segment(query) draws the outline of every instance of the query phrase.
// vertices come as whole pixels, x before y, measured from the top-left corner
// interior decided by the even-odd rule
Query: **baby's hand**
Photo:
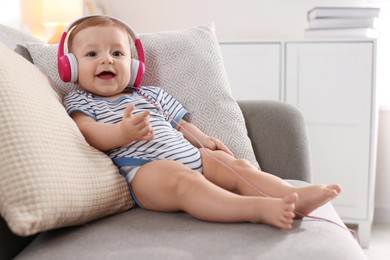
[[[150,112],[148,111],[143,112],[136,115],[133,115],[132,113],[136,107],[132,104],[125,109],[121,124],[120,123],[120,128],[123,136],[129,140],[133,141],[148,140],[152,140],[154,137],[154,132],[150,124]]]
[[[233,156],[233,154],[227,146],[218,139],[213,137],[208,137],[203,143],[203,145],[207,148],[211,150],[220,150],[225,152]]]

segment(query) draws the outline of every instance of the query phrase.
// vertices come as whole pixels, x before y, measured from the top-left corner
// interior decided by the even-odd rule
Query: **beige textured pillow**
[[[215,35],[214,24],[181,30],[145,34],[140,36],[145,51],[146,61],[146,74],[142,85],[160,86],[177,98],[190,112],[187,120],[195,124],[206,133],[220,139],[230,148],[237,158],[243,158],[249,160],[254,166],[259,167],[254,155],[250,140],[248,136],[243,116],[238,105],[231,95],[231,91],[225,71],[218,41]],[[64,94],[77,87],[73,84],[61,82],[57,72],[57,46],[44,44],[26,44],[35,64],[41,68],[60,88]]]
[[[74,122],[65,112],[58,94],[51,87],[48,78],[35,66],[0,43],[0,144],[0,212],[14,233],[23,236],[50,229],[67,226],[81,224],[98,218],[129,209],[133,204],[126,182],[108,157],[87,144]]]

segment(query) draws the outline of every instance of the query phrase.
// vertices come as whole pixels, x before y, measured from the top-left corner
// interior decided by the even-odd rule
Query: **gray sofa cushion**
[[[184,213],[162,213],[152,212],[137,208],[115,216],[97,221],[84,226],[50,231],[42,234],[15,259],[74,259],[81,255],[83,259],[209,259],[309,259],[349,259],[354,260],[365,259],[365,255],[356,241],[348,230],[327,222],[308,219],[296,221],[292,231],[283,231],[267,225],[246,223],[234,224],[226,224],[205,222],[197,220]],[[321,216],[336,222],[345,227],[329,202],[311,214]],[[296,185],[304,185],[303,181],[290,181]]]

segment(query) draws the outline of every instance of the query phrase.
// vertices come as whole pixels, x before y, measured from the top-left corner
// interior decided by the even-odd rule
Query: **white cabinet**
[[[230,49],[225,57],[225,44],[221,45],[227,72],[234,94],[242,88],[235,79],[239,79],[242,75],[246,75],[246,82],[251,85],[252,95],[237,95],[236,98],[245,99],[264,99],[262,92],[271,93],[268,88],[274,88],[275,93],[279,93],[279,97],[266,96],[293,104],[301,110],[307,122],[314,183],[341,183],[343,191],[333,204],[345,223],[358,225],[358,231],[362,247],[368,246],[373,215],[375,172],[376,130],[375,81],[375,55],[376,41],[369,39],[345,41],[286,41],[280,42],[282,49],[273,59],[280,61],[279,69],[273,68],[278,72],[258,71],[249,74],[238,67],[230,71],[231,66],[240,58],[240,63],[246,63],[245,57],[249,56],[253,65],[262,64],[260,68],[266,67],[270,62],[262,57],[255,61],[257,55],[251,55],[247,52],[240,57],[240,52],[247,49],[245,44],[236,43],[234,51]],[[267,85],[262,82],[263,74],[267,79]],[[262,42],[257,48],[262,48],[266,43]],[[230,53],[235,53],[237,58]]]
[[[343,192],[333,203],[340,215],[346,223],[358,224],[359,233],[363,247],[367,246],[373,217],[373,209],[375,154],[376,113],[374,98],[374,67],[375,42],[346,42],[286,43],[286,53],[285,60],[286,68],[285,79],[286,101],[296,106],[303,112],[308,126],[309,142],[312,157],[313,181],[317,183],[340,183],[343,188]]]

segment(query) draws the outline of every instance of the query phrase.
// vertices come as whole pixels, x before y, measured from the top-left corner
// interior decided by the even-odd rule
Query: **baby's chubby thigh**
[[[143,165],[138,170],[131,182],[131,188],[139,203],[146,209],[167,212],[174,212],[182,210],[181,199],[182,194],[189,190],[194,181],[204,181],[205,179],[201,173],[193,170],[179,162],[170,160],[156,160]]]

